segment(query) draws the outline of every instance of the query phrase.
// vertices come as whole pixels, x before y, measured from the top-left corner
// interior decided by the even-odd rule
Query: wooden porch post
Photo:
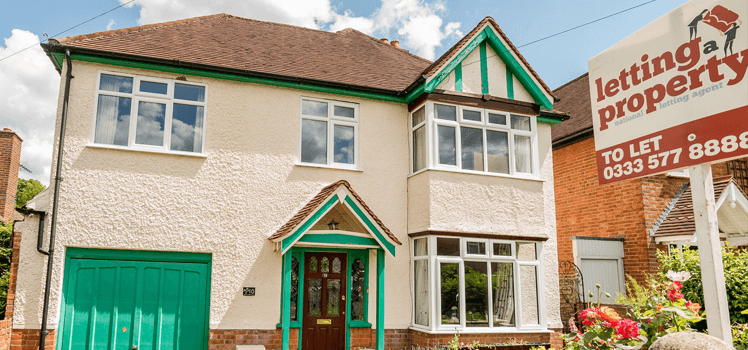
[[[377,251],[377,308],[376,331],[376,350],[384,350],[384,291],[384,280],[385,276],[384,271],[385,267],[384,263],[385,255],[384,249],[380,248]]]
[[[282,350],[289,350],[290,334],[290,305],[291,283],[291,261],[292,255],[290,250],[283,255],[282,259],[283,263],[282,264],[283,274],[281,310],[282,318],[281,316],[282,330]]]

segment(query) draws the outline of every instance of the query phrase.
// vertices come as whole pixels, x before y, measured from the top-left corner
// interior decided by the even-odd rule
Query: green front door
[[[59,349],[115,349],[119,350],[186,349],[208,349],[207,309],[209,290],[209,263],[194,262],[118,260],[77,258],[69,256],[65,270],[64,300]],[[148,253],[155,257],[160,253]]]

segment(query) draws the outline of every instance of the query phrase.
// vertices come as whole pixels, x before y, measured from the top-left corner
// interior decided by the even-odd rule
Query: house
[[[629,275],[641,283],[645,281],[648,275],[659,271],[655,251],[693,245],[696,250],[695,227],[687,169],[599,186],[594,143],[589,77],[585,74],[554,90],[561,101],[554,106],[570,114],[570,119],[552,129],[559,262],[572,262],[579,268],[583,279],[582,294],[595,289],[595,284],[600,284],[603,290],[611,294],[611,298],[603,297],[604,302],[614,303],[616,293],[625,293],[625,276]],[[748,231],[748,201],[744,198],[748,183],[747,160],[743,158],[712,165],[719,226],[722,238],[737,246],[748,244],[744,234]]]
[[[552,110],[555,97],[491,18],[486,18],[434,63],[351,29],[333,33],[221,14],[52,40],[43,46],[62,77],[55,152],[50,190],[27,204],[28,219],[20,226],[20,267],[13,320],[14,335],[43,337],[41,343],[55,341],[58,349],[130,348],[229,349],[395,349],[445,344],[458,332],[463,340],[557,342],[560,327],[551,138],[551,127],[567,117]],[[38,248],[51,254],[51,265]]]

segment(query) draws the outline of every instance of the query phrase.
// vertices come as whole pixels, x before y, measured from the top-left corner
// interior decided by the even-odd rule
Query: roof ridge
[[[555,92],[567,86],[580,80],[589,75],[589,72],[585,72],[585,73],[575,78],[560,86],[553,90]]]
[[[205,20],[210,20],[225,17],[232,17],[234,16],[224,13],[188,18],[172,21],[155,23],[132,27],[111,30],[61,38],[51,38],[61,43],[70,43],[84,40],[118,35],[121,34],[134,33],[146,30],[156,29]]]
[[[669,214],[674,208],[678,201],[682,196],[690,187],[690,182],[687,182],[682,185],[681,189],[677,192],[673,199],[668,204],[663,212],[650,230],[650,236],[654,236],[659,228],[661,224],[662,224]]]
[[[376,38],[360,31],[349,27],[336,32],[334,33],[340,33],[348,31],[364,36],[381,45],[384,45],[394,49],[396,49],[409,55],[413,57],[421,60],[430,64],[434,62],[427,59],[412,53],[408,50],[398,47],[396,47],[390,44],[387,44]]]

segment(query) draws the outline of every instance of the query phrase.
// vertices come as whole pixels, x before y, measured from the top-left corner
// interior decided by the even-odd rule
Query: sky
[[[402,47],[426,59],[435,60],[487,15],[493,17],[505,33],[546,83],[554,89],[586,72],[588,60],[652,21],[683,4],[683,0],[531,0],[524,1],[508,0],[376,0],[366,1],[306,0],[110,0],[4,0],[0,17],[0,128],[11,128],[24,139],[20,163],[31,172],[20,171],[20,178],[35,179],[49,185],[54,127],[61,79],[37,43],[45,40],[44,33],[52,37],[63,37],[224,12],[237,16],[333,31],[351,27],[378,38],[399,39]],[[523,45],[637,5],[643,6],[572,31],[527,46]],[[79,26],[83,22],[123,4],[124,6]],[[29,46],[33,48],[16,53]]]

